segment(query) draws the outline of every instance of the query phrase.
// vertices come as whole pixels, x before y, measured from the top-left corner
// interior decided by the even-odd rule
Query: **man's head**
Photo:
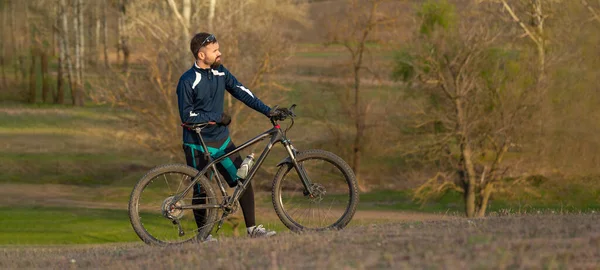
[[[202,67],[208,67],[217,68],[221,64],[220,59],[221,54],[219,50],[219,45],[217,40],[215,36],[211,34],[202,32],[195,35],[192,39],[190,44],[190,48],[198,64]]]

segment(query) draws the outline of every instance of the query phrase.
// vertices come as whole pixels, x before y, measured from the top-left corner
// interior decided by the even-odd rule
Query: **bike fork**
[[[286,149],[291,160],[292,164],[299,176],[304,187],[304,195],[307,196],[312,196],[313,191],[312,188],[312,182],[306,173],[306,172],[303,167],[297,162],[296,158],[297,150],[292,146],[290,141],[289,140],[285,140],[281,143],[283,143]]]

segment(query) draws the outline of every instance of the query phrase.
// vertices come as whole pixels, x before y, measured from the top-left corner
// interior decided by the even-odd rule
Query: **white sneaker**
[[[205,243],[212,242],[216,242],[218,241],[217,239],[212,237],[212,234],[209,234],[205,239],[200,242]]]
[[[248,235],[253,238],[266,237],[270,237],[276,234],[276,232],[274,231],[266,230],[268,229],[264,228],[262,224],[260,225],[249,227],[247,229]]]

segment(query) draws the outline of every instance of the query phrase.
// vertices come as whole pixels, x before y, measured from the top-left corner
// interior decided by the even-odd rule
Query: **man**
[[[214,35],[207,33],[198,33],[191,40],[190,49],[195,58],[194,66],[183,74],[180,79],[177,88],[178,104],[181,121],[185,123],[210,123],[211,125],[202,129],[201,136],[211,152],[227,153],[236,148],[229,136],[228,126],[231,121],[230,117],[223,112],[225,90],[251,108],[263,114],[268,117],[276,115],[278,111],[273,111],[238,81],[226,68],[221,65],[221,54],[218,41]],[[247,189],[239,200],[249,237],[267,237],[275,235],[274,231],[267,230],[261,225],[255,225],[255,211],[253,187],[249,184]],[[200,170],[204,168],[207,164],[198,135],[193,131],[183,128],[183,134],[184,150],[187,164]],[[217,164],[217,169],[231,187],[236,186],[238,180],[236,174],[237,169],[241,166],[242,160],[238,153]],[[205,225],[204,220],[206,210],[194,210],[194,217],[199,228]],[[192,204],[202,203],[205,196],[199,187],[195,187]]]

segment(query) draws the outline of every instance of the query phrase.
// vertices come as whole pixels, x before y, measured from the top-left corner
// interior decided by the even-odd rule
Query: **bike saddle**
[[[205,127],[209,125],[209,123],[207,122],[205,123],[182,123],[181,126],[190,129],[195,129],[200,128],[200,129]]]

